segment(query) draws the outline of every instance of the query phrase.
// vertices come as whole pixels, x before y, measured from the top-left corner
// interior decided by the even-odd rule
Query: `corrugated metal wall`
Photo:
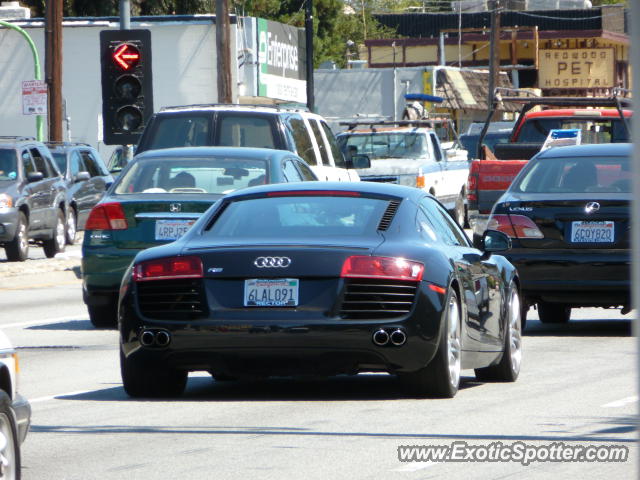
[[[554,10],[523,12],[517,11],[504,11],[501,16],[501,25],[505,27],[522,26],[538,26],[540,30],[603,30],[603,7],[583,10]],[[399,35],[414,38],[426,38],[437,37],[442,29],[458,29],[459,15],[455,13],[437,13],[431,14],[415,13],[413,14],[378,14],[374,16],[379,22],[386,26],[397,29]],[[462,28],[490,28],[490,12],[485,12],[462,14]],[[607,11],[606,14],[612,15],[615,13]],[[626,33],[626,21],[624,27]]]

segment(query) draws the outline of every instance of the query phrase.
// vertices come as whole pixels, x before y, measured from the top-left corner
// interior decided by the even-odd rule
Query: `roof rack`
[[[275,110],[298,111],[309,111],[306,107],[294,105],[289,103],[269,104],[232,104],[214,103],[212,104],[197,104],[174,106],[166,106],[161,108],[160,111],[176,111],[200,108],[234,107],[259,108],[270,108]]]
[[[0,136],[0,142],[31,141],[36,141],[35,137],[19,136]]]
[[[429,128],[433,127],[434,123],[443,123],[450,122],[452,118],[444,116],[430,119],[410,120],[401,120],[395,121],[391,120],[371,121],[355,121],[339,122],[339,125],[347,126],[349,130],[359,127],[368,126],[372,127],[375,126],[398,126],[421,127],[427,127]]]

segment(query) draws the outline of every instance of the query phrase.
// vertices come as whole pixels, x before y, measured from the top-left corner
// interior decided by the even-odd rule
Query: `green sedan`
[[[117,309],[119,290],[122,277],[134,257],[140,250],[173,241],[181,237],[202,214],[222,196],[237,189],[270,183],[309,181],[318,179],[302,159],[291,152],[268,149],[227,147],[188,147],[183,148],[149,151],[140,154],[128,165],[98,205],[92,210],[86,223],[82,254],[83,298],[93,325],[98,328],[115,327],[117,323]]]

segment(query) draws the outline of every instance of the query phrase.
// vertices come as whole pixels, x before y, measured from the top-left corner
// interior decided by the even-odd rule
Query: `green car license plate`
[[[185,234],[196,220],[156,220],[155,227],[155,240],[176,240]]]

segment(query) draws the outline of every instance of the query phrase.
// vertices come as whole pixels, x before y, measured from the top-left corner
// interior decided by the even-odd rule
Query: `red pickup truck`
[[[493,153],[486,147],[479,148],[478,157],[471,162],[467,186],[468,217],[473,233],[473,242],[477,246],[485,230],[488,217],[494,204],[507,189],[512,181],[529,159],[539,152],[551,129],[581,129],[581,143],[612,143],[629,142],[630,135],[627,120],[633,113],[629,110],[623,110],[623,106],[629,105],[629,99],[617,97],[605,98],[541,97],[526,98],[518,97],[502,97],[503,101],[524,103],[522,110],[513,128],[509,143],[496,144]],[[548,108],[544,110],[534,111],[534,107]],[[482,145],[482,133],[478,144]]]

